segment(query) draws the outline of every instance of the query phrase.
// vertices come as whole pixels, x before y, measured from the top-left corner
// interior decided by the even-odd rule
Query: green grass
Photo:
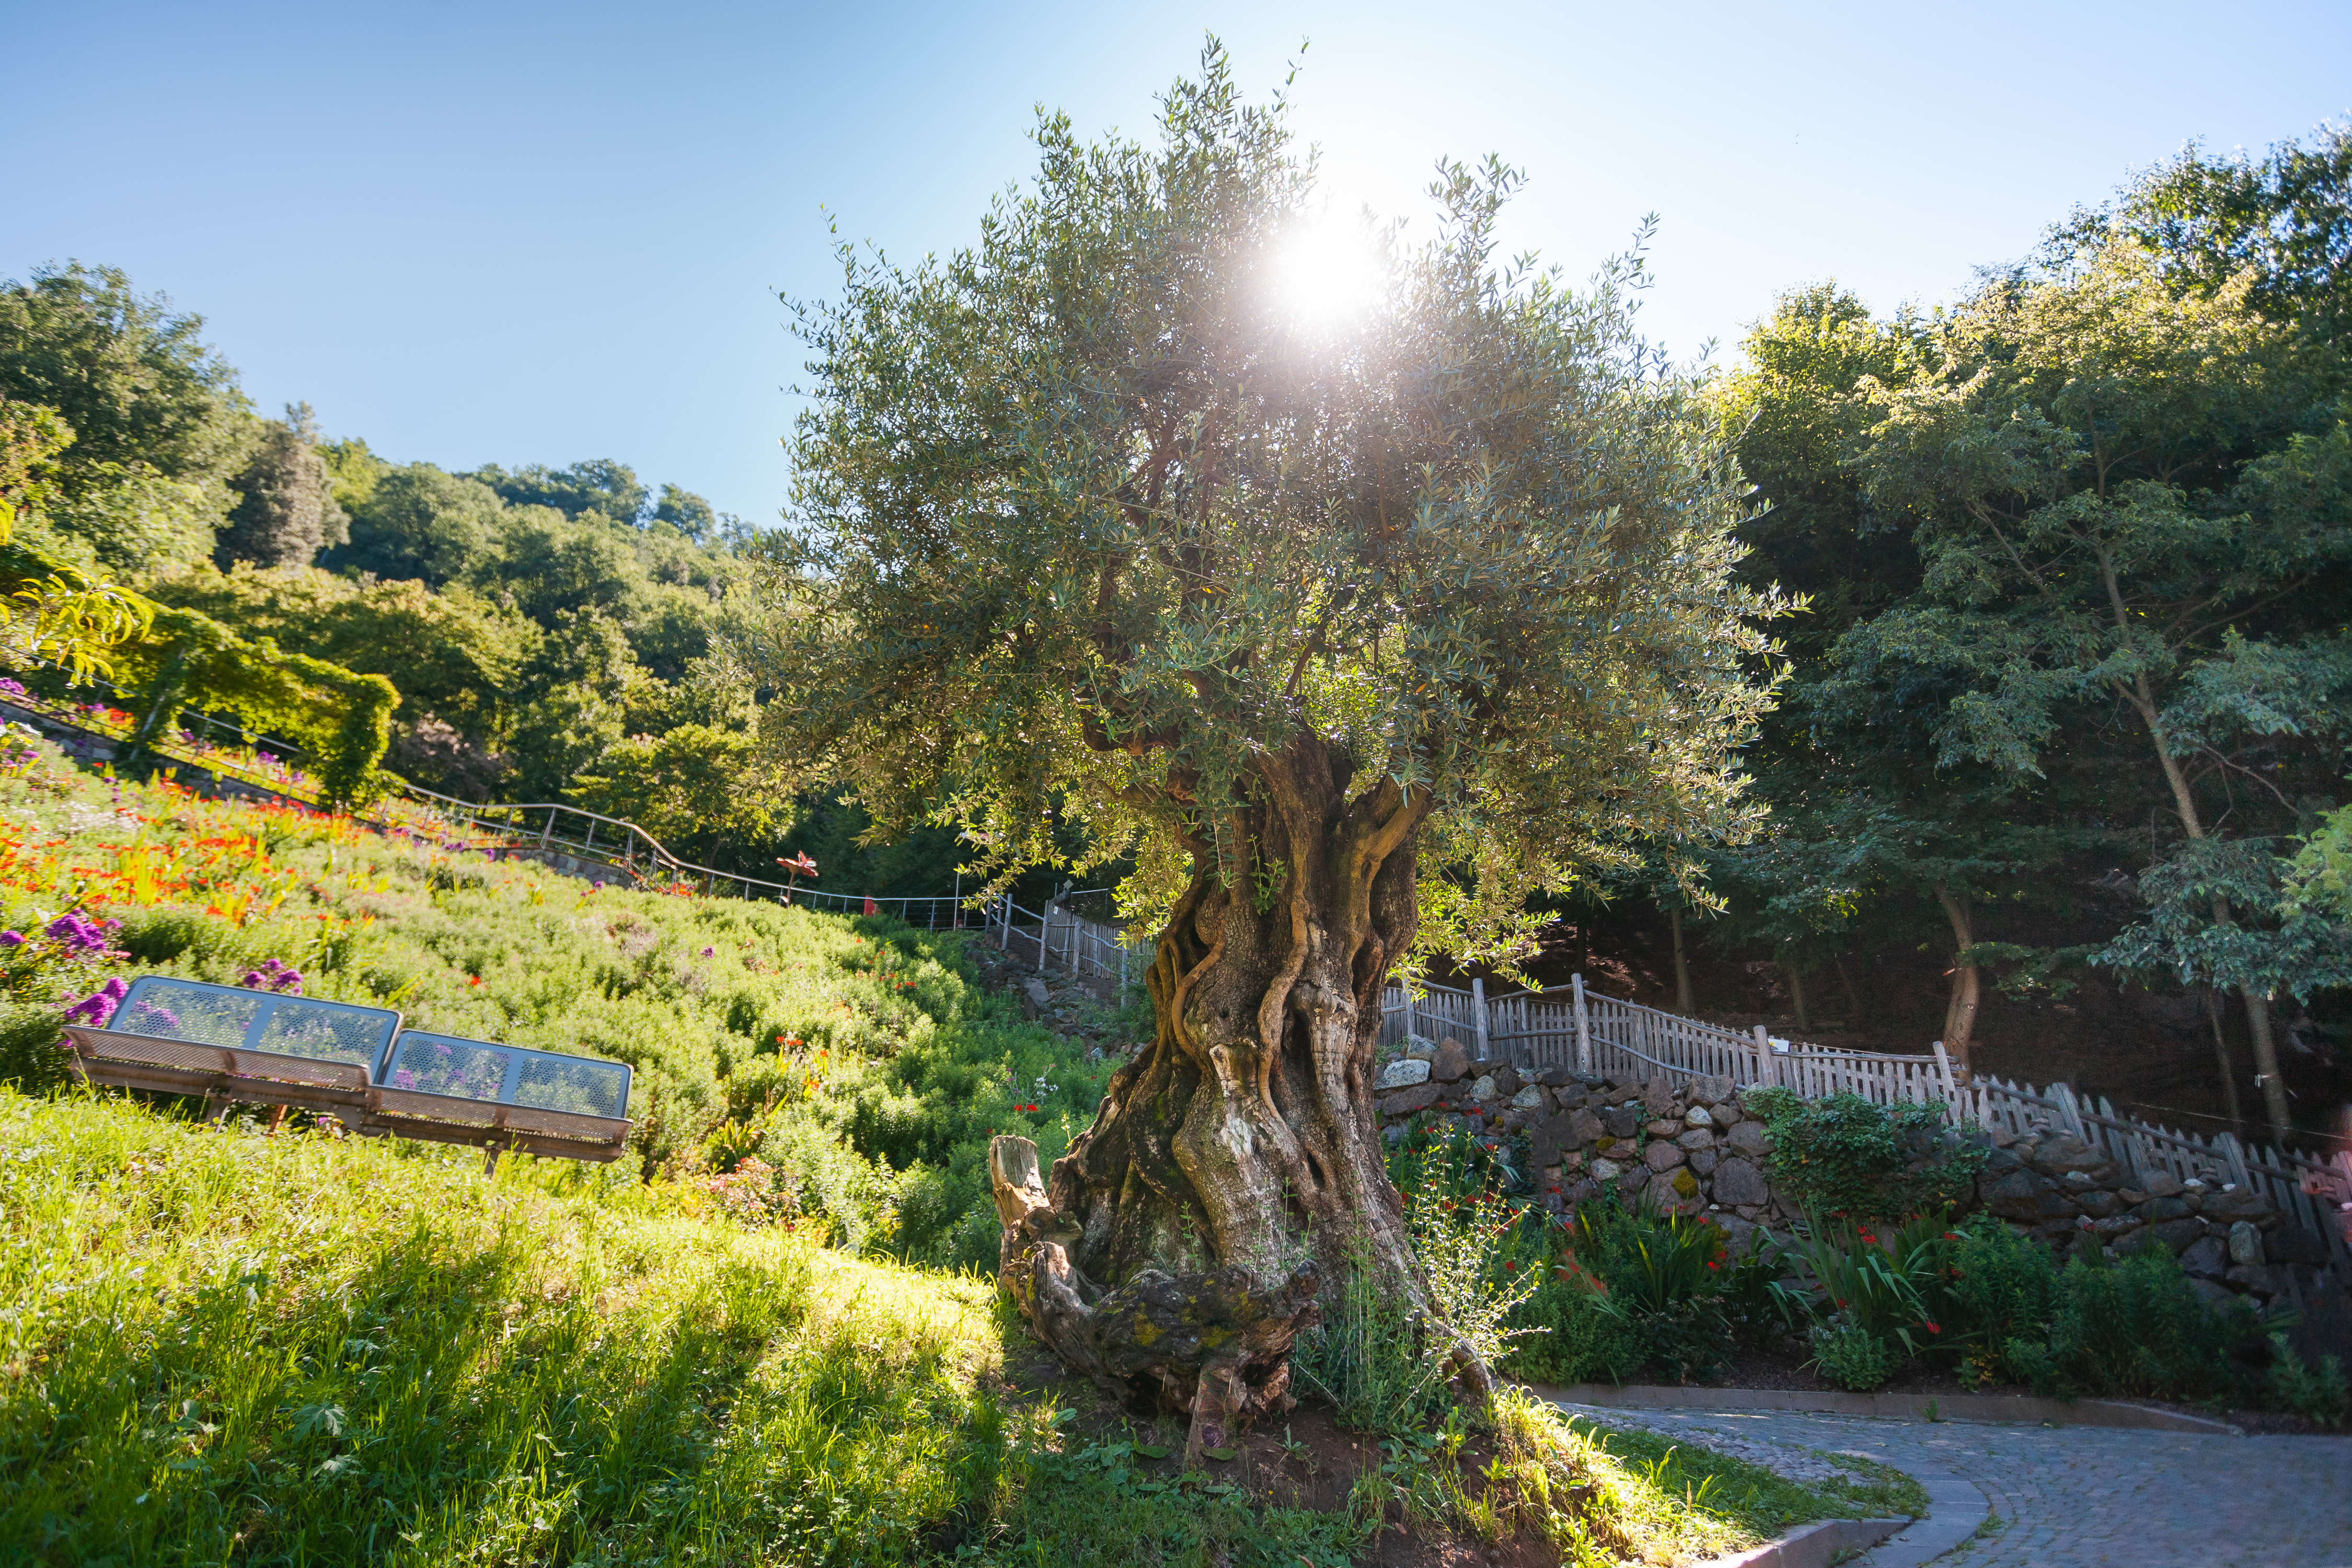
[[[974,1384],[997,1352],[983,1283],[874,1265],[779,1231],[748,1231],[665,1213],[657,1193],[523,1159],[488,1182],[467,1152],[303,1135],[265,1139],[87,1100],[47,1103],[0,1091],[0,1209],[7,1231],[0,1289],[0,1541],[61,1563],[729,1562],[754,1547],[780,1562],[898,1563],[927,1527],[993,1504],[1004,1421]]]
[[[1791,1481],[1766,1468],[1639,1428],[1617,1429],[1581,1416],[1574,1424],[1650,1480],[1660,1497],[1681,1497],[1690,1508],[1759,1538],[1770,1538],[1800,1523],[1828,1517],[1892,1518],[1923,1516],[1928,1509],[1924,1486],[1898,1470],[1862,1457],[1816,1451],[1816,1456],[1848,1470],[1848,1477],[1807,1485]]]
[[[767,1163],[783,1171],[837,1241],[922,1261],[993,1267],[996,1224],[986,1193],[985,1146],[992,1131],[1021,1131],[1052,1160],[1088,1121],[1117,1059],[1087,1060],[1087,1044],[1024,1022],[1012,1002],[979,990],[958,933],[924,933],[887,917],[846,918],[761,903],[593,888],[527,861],[504,863],[381,837],[350,821],[100,779],[39,746],[16,747],[0,779],[0,926],[30,931],[69,906],[124,921],[129,961],[27,986],[0,1021],[0,1078],[54,1081],[57,1003],[112,973],[166,973],[226,984],[274,957],[302,971],[308,994],[400,1008],[413,1027],[627,1060],[638,1073],[631,1108],[641,1171],[685,1160],[722,1123],[748,1124]]]
[[[1424,1435],[1360,1481],[1352,1508],[1318,1512],[1118,1461],[1072,1423],[1072,1391],[1018,1399],[1000,1381],[1008,1323],[984,1279],[858,1258],[797,1234],[683,1213],[677,1186],[514,1155],[489,1179],[468,1151],[206,1124],[84,1094],[51,1100],[0,1093],[0,1558],[50,1563],[881,1563],[922,1561],[1072,1564],[1339,1563],[1362,1552],[1366,1530],[1397,1522],[1461,1537],[1548,1534],[1581,1561],[1659,1561],[1749,1543],[1788,1519],[1836,1511],[1847,1500],[1780,1486],[1763,1504],[1740,1500],[1746,1469],[1684,1447],[1661,1468],[1626,1437],[1603,1446],[1525,1398],[1498,1405],[1483,1467],[1462,1462],[1444,1434]]]

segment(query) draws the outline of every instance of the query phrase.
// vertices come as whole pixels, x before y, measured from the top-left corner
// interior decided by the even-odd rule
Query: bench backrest
[[[381,1061],[398,1032],[403,1015],[394,1011],[150,974],[134,982],[107,1026],[111,1032],[337,1062],[373,1070]]]
[[[527,1048],[410,1029],[394,1039],[375,1079],[378,1087],[619,1120],[625,1116],[632,1086],[632,1069],[622,1062]]]

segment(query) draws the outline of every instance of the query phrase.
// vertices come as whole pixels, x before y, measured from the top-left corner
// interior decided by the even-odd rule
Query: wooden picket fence
[[[1643,1079],[1654,1075],[1724,1077],[1736,1086],[1777,1085],[1809,1099],[1850,1092],[1879,1104],[1940,1104],[1955,1124],[1973,1123],[2022,1136],[2053,1128],[2072,1132],[2130,1170],[2251,1187],[2288,1217],[2324,1238],[2339,1278],[2352,1274],[2352,1246],[2338,1203],[2352,1198],[2352,1151],[2325,1158],[2264,1146],[2248,1148],[2229,1132],[2206,1138],[2121,1115],[2105,1098],[2089,1104],[2063,1082],[2038,1089],[1985,1074],[1960,1079],[1939,1041],[1927,1056],[1837,1050],[1771,1037],[1761,1025],[1748,1033],[1590,992],[1579,975],[1567,986],[1488,997],[1480,980],[1468,988],[1390,986],[1383,995],[1382,1043],[1397,1047],[1412,1035],[1433,1040],[1454,1036],[1477,1058],[1508,1061],[1524,1070],[1565,1068],[1605,1077]]]

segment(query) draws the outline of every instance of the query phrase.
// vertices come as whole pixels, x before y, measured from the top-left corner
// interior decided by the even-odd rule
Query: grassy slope
[[[16,747],[0,771],[0,926],[31,931],[70,904],[123,921],[131,961],[68,976],[83,991],[107,973],[158,970],[225,984],[273,957],[304,972],[308,994],[401,1008],[415,1027],[628,1060],[638,1072],[631,1110],[646,1170],[694,1148],[722,1121],[752,1121],[768,1163],[788,1172],[838,1237],[895,1254],[940,1262],[993,1263],[995,1222],[985,1197],[984,1149],[992,1131],[1020,1131],[1055,1156],[1087,1121],[1115,1063],[1086,1060],[1085,1046],[1022,1021],[1009,1002],[977,990],[953,932],[933,937],[886,918],[848,920],[772,905],[601,889],[538,868],[385,838],[348,821],[100,780],[64,763],[48,747]],[[0,1026],[0,1076],[40,1080],[40,1047],[52,1039],[58,986],[32,984]]]

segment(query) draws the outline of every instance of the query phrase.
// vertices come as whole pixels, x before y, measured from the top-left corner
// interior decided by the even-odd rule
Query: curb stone
[[[1969,1542],[1992,1512],[1990,1501],[1974,1483],[1952,1473],[1913,1464],[1904,1469],[1928,1491],[1928,1513],[1910,1522],[1861,1558],[1853,1568],[1916,1568]]]
[[[1906,1421],[1949,1421],[2126,1428],[2243,1436],[2243,1429],[2221,1421],[2123,1402],[2088,1399],[2068,1402],[2024,1395],[1951,1394],[1931,1396],[1894,1394],[1864,1394],[1824,1391],[1748,1390],[1667,1385],[1581,1384],[1568,1386],[1529,1384],[1530,1393],[1557,1403],[1636,1409],[1760,1410],[1861,1416]]]
[[[1705,1560],[1704,1568],[1826,1568],[1839,1554],[1874,1546],[1902,1530],[1909,1521],[1900,1519],[1830,1520],[1799,1527],[1777,1541],[1734,1555]],[[1874,1563],[1875,1557],[1863,1560]]]

